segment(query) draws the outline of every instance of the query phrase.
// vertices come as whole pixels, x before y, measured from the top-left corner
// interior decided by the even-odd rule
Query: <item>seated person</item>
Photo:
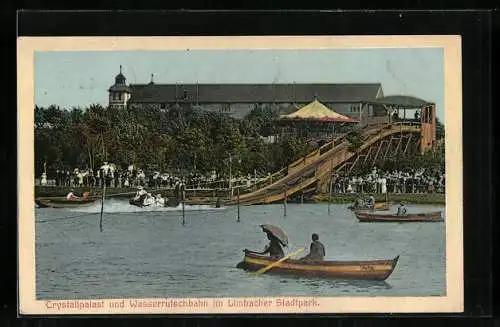
[[[152,204],[155,203],[156,203],[156,199],[152,194],[148,193],[147,192],[143,199],[143,205],[147,206]]]
[[[400,207],[399,205],[397,212],[397,215],[405,215],[407,213],[407,209],[405,207],[403,203],[400,203]]]
[[[244,250],[245,253],[250,253],[262,255],[267,254],[272,258],[280,258],[284,257],[284,252],[278,239],[272,234],[268,232],[266,233],[270,242],[266,245],[264,251],[260,252],[251,251],[247,249]]]
[[[375,198],[372,196],[368,197],[368,198],[366,202],[366,207],[372,209],[375,207]]]
[[[166,199],[162,198],[161,194],[156,194],[156,204],[160,206],[164,206],[165,204],[165,200]]]
[[[365,202],[362,198],[358,198],[356,202],[354,207],[357,208],[364,208],[365,206]]]
[[[325,248],[323,244],[319,241],[319,238],[318,234],[314,233],[313,235],[312,233],[312,242],[310,246],[310,253],[307,255],[301,258],[300,260],[323,260],[324,257],[326,253],[325,252]]]
[[[89,196],[89,192],[84,192],[82,195],[82,199],[85,200],[87,200]]]
[[[142,198],[143,200],[145,196],[146,197],[148,193],[147,192],[142,186],[138,186],[138,190],[135,195],[134,200],[140,200]]]
[[[73,192],[75,191],[72,188],[68,194],[67,193],[66,199],[69,200],[77,200],[80,198],[76,196],[75,196]]]

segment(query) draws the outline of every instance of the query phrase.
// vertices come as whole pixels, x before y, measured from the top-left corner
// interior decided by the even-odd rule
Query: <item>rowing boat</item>
[[[288,259],[271,268],[268,273],[286,274],[290,275],[312,277],[319,277],[339,279],[374,280],[378,280],[382,281],[388,278],[392,273],[399,259],[399,255],[392,259],[386,260],[352,261],[316,261]],[[244,259],[235,267],[248,271],[255,271],[268,266],[279,260],[264,256],[251,253],[246,253]]]
[[[359,211],[357,210],[370,211],[385,211],[389,210],[390,206],[390,203],[388,202],[381,202],[375,204],[374,208],[359,208],[355,206],[349,206],[349,209]]]
[[[64,197],[57,198],[57,197],[44,198],[40,197],[40,198],[35,199],[36,204],[41,208],[72,208],[84,206],[91,204],[97,200],[97,198],[79,199],[69,200]]]
[[[439,222],[443,221],[440,211],[427,213],[420,213],[399,215],[395,214],[374,214],[364,211],[355,211],[355,215],[360,222]]]

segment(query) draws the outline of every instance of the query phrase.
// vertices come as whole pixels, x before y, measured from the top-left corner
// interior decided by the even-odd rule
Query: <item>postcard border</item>
[[[378,313],[463,312],[463,181],[462,138],[462,109],[461,37],[456,35],[408,36],[305,36],[204,37],[18,37],[17,58],[18,62],[18,200],[19,313],[23,315],[39,314],[62,315],[98,314],[243,314],[330,313]],[[408,47],[438,47],[444,49],[445,112],[446,191],[446,297],[334,297],[328,298],[292,297],[298,299],[319,301],[319,306],[300,308],[293,307],[280,309],[260,307],[254,308],[204,308],[196,310],[191,307],[167,310],[151,309],[135,310],[129,309],[100,310],[90,308],[84,312],[80,310],[66,310],[57,313],[48,308],[46,301],[36,300],[36,286],[34,200],[34,132],[34,51],[92,51],[213,49],[306,49],[403,48]],[[216,298],[223,301],[229,298]]]

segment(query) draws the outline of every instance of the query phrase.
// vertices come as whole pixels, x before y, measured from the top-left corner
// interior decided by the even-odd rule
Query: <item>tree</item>
[[[279,170],[288,164],[313,150],[302,138],[290,137],[273,144],[267,144],[261,137],[274,134],[276,130],[278,114],[272,107],[256,108],[243,120],[236,120],[223,113],[200,110],[185,103],[171,105],[164,109],[152,106],[121,109],[93,104],[87,107],[66,109],[55,106],[43,107],[35,106],[35,168],[37,172],[41,171],[43,163],[47,159],[47,169],[86,167],[87,165],[95,169],[104,161],[112,162],[123,167],[132,164],[153,169],[169,170],[182,168],[192,170],[196,164],[197,173],[207,173],[214,170],[224,175],[228,169],[226,160],[230,154],[242,160],[233,161],[232,167],[243,174],[253,174],[255,170],[262,174]]]
[[[436,139],[439,140],[444,138],[445,136],[445,127],[443,123],[436,117]]]
[[[357,152],[363,144],[364,142],[364,138],[361,133],[357,130],[352,130],[347,136],[347,140],[348,140],[350,144],[348,150],[351,152]]]

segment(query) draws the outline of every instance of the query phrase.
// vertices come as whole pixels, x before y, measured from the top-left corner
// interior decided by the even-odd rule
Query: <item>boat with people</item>
[[[69,200],[65,197],[40,197],[35,199],[35,203],[41,208],[74,208],[89,205],[95,202],[98,198],[90,198],[84,199],[84,198]]]
[[[389,203],[387,196],[387,192],[386,195],[386,201],[384,202],[376,202],[376,201],[373,195],[369,196],[366,198],[359,197],[356,200],[352,205],[348,207],[351,210],[359,210],[382,211],[386,211],[390,209],[390,201]]]
[[[89,192],[83,192],[81,197],[74,195],[74,189],[70,189],[69,193],[64,197],[39,197],[35,199],[35,203],[37,204],[39,208],[72,208],[84,206],[94,203],[99,197],[93,196],[91,197]]]
[[[163,198],[160,193],[154,196],[150,193],[145,190],[142,186],[138,186],[138,190],[134,198],[129,200],[129,204],[139,207],[148,207],[152,205],[162,207],[177,207],[181,202],[176,198]]]
[[[440,211],[424,213],[416,213],[394,214],[376,214],[364,211],[355,211],[355,215],[360,222],[442,222],[443,220],[442,215]]]
[[[375,280],[383,281],[387,279],[393,272],[399,259],[399,255],[392,259],[386,260],[343,261],[313,261],[307,260],[287,259],[268,270],[269,273],[284,274],[309,277],[320,277],[340,279]],[[275,263],[280,259],[266,256],[250,253],[246,253],[243,261],[239,262],[236,267],[248,271],[257,271]]]
[[[380,202],[378,203],[374,203],[376,204],[372,207],[358,207],[354,205],[349,206],[348,208],[351,210],[362,210],[381,211],[388,211],[390,208],[390,203],[388,202]]]
[[[169,199],[163,198],[159,199],[158,197],[150,196],[143,196],[138,199],[134,198],[133,198],[129,200],[129,204],[134,206],[141,207],[157,206],[162,207],[175,207],[179,206],[180,202],[175,198],[167,198]]]
[[[302,248],[285,256],[282,246],[285,247],[289,244],[287,235],[277,226],[266,224],[262,224],[262,231],[266,233],[270,242],[262,252],[257,252],[244,249],[244,259],[235,266],[237,268],[257,274],[266,272],[304,277],[318,277],[338,279],[373,280],[382,281],[386,279],[391,275],[395,268],[399,259],[399,255],[392,259],[386,260],[339,261],[323,260],[325,253],[324,246],[320,241],[317,233],[312,234],[312,241],[309,255],[298,259],[291,258],[305,248]]]

